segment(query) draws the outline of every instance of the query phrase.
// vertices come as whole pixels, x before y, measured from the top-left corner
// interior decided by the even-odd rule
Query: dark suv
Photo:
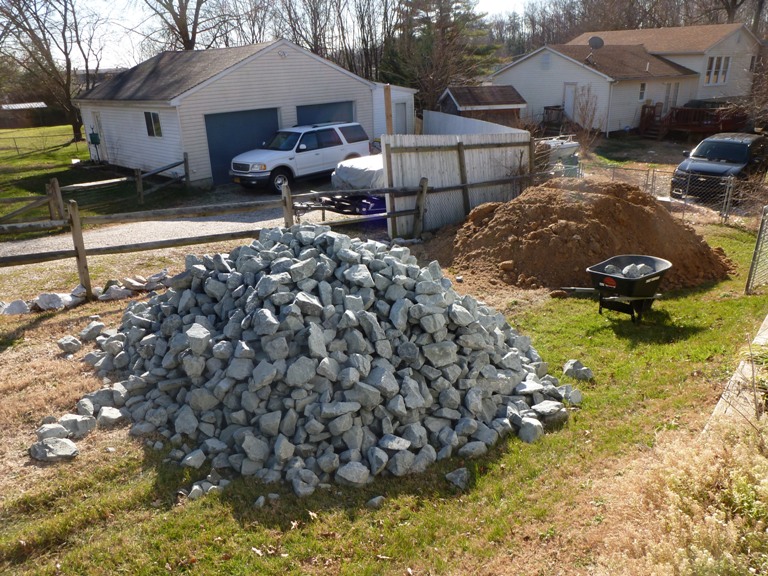
[[[733,133],[720,133],[704,139],[689,153],[686,153],[687,158],[677,166],[672,178],[671,191],[673,196],[689,195],[711,200],[720,200],[725,192],[729,176],[735,177],[739,180],[745,180],[753,176],[764,178],[768,164],[768,138],[759,134]]]

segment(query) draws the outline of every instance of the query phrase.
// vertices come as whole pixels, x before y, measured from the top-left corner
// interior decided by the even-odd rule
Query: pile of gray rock
[[[379,474],[402,475],[423,472],[435,461],[455,455],[471,458],[482,455],[500,439],[514,433],[528,443],[568,420],[568,404],[581,398],[577,390],[559,384],[526,336],[517,333],[501,314],[470,297],[458,295],[436,261],[420,268],[407,247],[349,238],[324,226],[304,224],[285,229],[262,230],[258,239],[227,254],[187,257],[185,272],[167,280],[168,290],[147,300],[130,303],[116,332],[90,325],[100,349],[84,357],[103,376],[119,374],[121,379],[83,399],[77,410],[95,423],[111,414],[131,420],[131,435],[161,439],[170,449],[170,457],[185,466],[231,471],[267,482],[287,480],[298,495],[311,494],[318,486],[330,483],[363,487]]]

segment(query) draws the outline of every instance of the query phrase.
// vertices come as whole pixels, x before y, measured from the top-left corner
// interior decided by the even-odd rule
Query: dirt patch
[[[690,227],[673,218],[660,203],[634,186],[622,183],[562,178],[528,189],[516,199],[505,203],[488,203],[475,208],[462,226],[441,231],[424,248],[456,275],[472,279],[473,288],[485,283],[489,289],[506,284],[520,288],[556,288],[564,286],[589,286],[590,281],[586,268],[614,256],[622,254],[645,254],[667,259],[674,265],[662,282],[665,289],[688,288],[727,278],[732,266],[721,250],[712,248]]]

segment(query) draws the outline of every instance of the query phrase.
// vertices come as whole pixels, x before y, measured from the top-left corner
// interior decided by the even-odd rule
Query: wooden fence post
[[[138,169],[134,169],[134,176],[135,180],[138,199],[138,204],[143,206],[144,202],[144,192],[142,176],[141,170],[137,168]]]
[[[294,223],[294,213],[291,192],[290,188],[286,182],[282,186],[282,195],[284,218],[284,222],[286,227],[291,227]]]
[[[90,300],[94,299],[91,285],[81,224],[78,206],[76,200],[69,200],[69,219],[75,252],[79,278],[81,284],[84,288],[86,293],[86,298]]]
[[[188,155],[185,151],[183,154],[184,164],[185,186],[188,190],[190,187],[190,177],[189,162]]]
[[[420,188],[417,194],[416,201],[416,213],[414,216],[412,236],[413,238],[417,238],[421,237],[423,230],[423,224],[425,209],[425,205],[428,186],[428,180],[426,177],[422,177],[419,184]]]
[[[65,213],[64,204],[59,183],[57,178],[52,178],[50,181],[51,192],[53,196],[53,200],[55,204],[55,208],[58,215],[58,219],[65,219]]]
[[[471,207],[469,195],[468,180],[466,168],[465,150],[463,141],[459,141],[457,145],[458,159],[463,203],[465,216],[469,214]]]
[[[50,182],[45,185],[46,190],[46,194],[48,198],[48,204],[49,214],[50,220],[54,220],[58,218],[56,218],[56,211],[55,200],[53,195],[51,183]]]

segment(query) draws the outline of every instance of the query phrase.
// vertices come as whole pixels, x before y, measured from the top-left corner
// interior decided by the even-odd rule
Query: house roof
[[[567,43],[569,45],[587,45],[589,38],[596,36],[600,37],[606,45],[643,45],[651,54],[678,53],[703,53],[732,34],[743,28],[748,31],[744,24],[736,23],[732,24],[696,25],[692,26],[602,31],[585,32]]]
[[[276,41],[238,47],[217,49],[163,52],[152,58],[107,80],[80,96],[78,100],[168,101],[184,93],[274,44]]]
[[[561,45],[550,45],[549,48],[602,74],[616,80],[664,78],[697,75],[694,71],[661,57],[648,53],[643,46],[606,45],[597,50],[592,50],[588,45],[576,45],[565,44]]]
[[[512,108],[519,108],[525,106],[526,102],[513,86],[450,86],[444,92],[440,99],[450,96],[460,110]]]

